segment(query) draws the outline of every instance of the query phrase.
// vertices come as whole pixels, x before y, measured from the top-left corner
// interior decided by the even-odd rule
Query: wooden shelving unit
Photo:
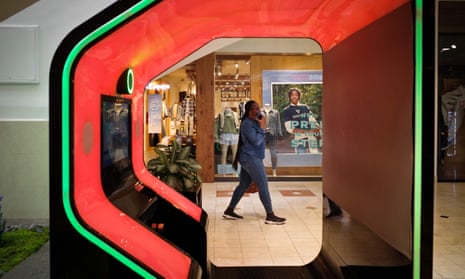
[[[215,67],[215,78],[214,89],[217,96],[220,96],[222,102],[241,101],[246,98],[250,98],[251,91],[250,88],[251,81],[250,80],[250,64],[249,66],[250,57],[238,56],[239,57],[231,56],[216,56]]]

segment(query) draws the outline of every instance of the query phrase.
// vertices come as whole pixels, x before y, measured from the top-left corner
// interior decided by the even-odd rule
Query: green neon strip
[[[144,278],[156,278],[136,263],[106,243],[82,226],[74,214],[71,204],[70,181],[70,163],[71,159],[70,150],[70,125],[69,121],[70,117],[70,86],[71,70],[76,58],[85,47],[92,42],[126,21],[129,18],[157,0],[143,0],[112,20],[103,25],[80,41],[73,49],[70,53],[65,63],[62,81],[62,151],[63,160],[62,162],[63,178],[62,184],[63,190],[63,202],[66,215],[72,225],[80,234],[137,273]]]
[[[133,68],[129,68],[127,74],[127,82],[126,80],[127,87],[127,91],[130,95],[131,94],[133,93],[134,85],[134,73],[132,69]]]
[[[423,51],[422,45],[423,27],[422,23],[423,17],[423,0],[416,0],[415,39],[415,115],[414,156],[414,195],[413,204],[414,208],[413,233],[413,279],[420,279],[421,241],[421,217],[422,173],[422,105],[423,101],[422,94],[423,89],[422,84],[422,75],[423,65],[422,61]]]

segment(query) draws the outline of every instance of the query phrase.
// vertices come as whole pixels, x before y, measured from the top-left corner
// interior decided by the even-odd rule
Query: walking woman
[[[250,100],[245,105],[245,112],[240,125],[240,134],[237,154],[233,166],[237,167],[237,160],[241,165],[239,185],[234,190],[233,195],[229,204],[222,218],[236,220],[244,218],[233,211],[253,180],[257,186],[260,199],[265,209],[266,213],[265,224],[275,224],[280,225],[285,223],[287,219],[276,216],[273,211],[272,205],[265,168],[263,162],[265,155],[265,130],[266,120],[260,115],[260,107],[257,102]]]

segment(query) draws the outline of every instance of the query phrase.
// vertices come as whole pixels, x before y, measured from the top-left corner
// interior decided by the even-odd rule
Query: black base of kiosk
[[[50,243],[51,259],[51,278],[75,279],[82,278],[105,278],[126,279],[141,278],[140,276],[120,262],[90,242],[75,231],[68,230],[55,233],[51,231],[51,239]]]

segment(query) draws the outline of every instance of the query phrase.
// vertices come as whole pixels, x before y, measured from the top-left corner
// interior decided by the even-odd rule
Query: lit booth
[[[51,221],[52,229],[52,278],[134,278],[141,277],[182,278],[206,278],[207,272],[206,232],[208,219],[206,212],[177,192],[155,179],[143,177],[138,178],[134,171],[132,143],[134,130],[133,100],[127,97],[103,94],[96,97],[94,111],[83,110],[83,115],[76,110],[72,118],[75,123],[83,123],[82,130],[70,124],[70,135],[74,152],[68,154],[69,163],[74,166],[69,177],[63,177],[64,186],[60,194],[63,199],[63,207],[53,202]],[[93,115],[95,123],[85,117],[80,118],[84,115]],[[87,241],[74,232],[73,228],[83,235]],[[51,195],[56,198],[57,190]],[[94,244],[103,250],[95,249]]]
[[[424,69],[415,66],[415,19],[420,20],[419,6],[408,0],[367,1],[337,0],[313,1],[201,1],[118,1],[71,32],[55,54],[50,75],[51,263],[52,278],[130,278],[134,277],[191,278],[212,274],[214,278],[259,278],[268,267],[251,269],[210,267],[206,251],[207,214],[204,210],[151,175],[144,164],[144,90],[147,83],[215,39],[224,38],[309,38],[320,43],[323,54],[323,114],[324,118],[323,193],[343,209],[345,220],[324,218],[321,251],[315,260],[300,267],[300,275],[309,271],[332,278],[406,278],[416,275],[426,279],[432,268],[432,204],[433,178],[428,158],[422,159],[421,155],[434,154],[431,143],[421,138],[435,127],[428,119],[417,118],[417,113],[432,99],[419,97],[418,86],[423,81],[415,73]],[[215,116],[211,105],[212,83],[198,84],[198,96],[202,118],[198,123],[196,152],[207,159],[212,157],[213,135],[207,131]],[[366,241],[375,238],[383,244],[382,255],[357,258],[370,248]],[[358,228],[358,239],[349,248],[344,240],[348,223]],[[120,112],[118,122],[123,125],[115,130],[114,109]],[[203,169],[215,168],[213,164],[203,164]],[[121,77],[126,85],[117,89]],[[373,262],[387,255],[386,262]]]
[[[145,167],[142,150],[143,126],[143,87],[138,81],[137,72],[130,68],[119,69],[103,68],[94,54],[88,52],[91,45],[97,44],[85,34],[93,32],[104,24],[106,19],[101,19],[97,16],[70,33],[59,48],[54,58],[50,76],[51,135],[50,139],[51,159],[50,219],[51,235],[51,278],[207,278],[208,273],[207,256],[207,236],[208,216],[203,209],[149,173]],[[117,3],[102,13],[116,17],[126,10],[127,6]],[[131,61],[130,57],[121,57],[125,64]],[[101,82],[91,81],[87,77],[97,78]],[[100,31],[103,38],[104,31]]]
[[[94,111],[83,110],[83,115],[76,110],[72,119],[77,123],[85,123],[81,130],[71,124],[69,134],[73,139],[74,153],[68,154],[69,162],[74,168],[69,177],[62,178],[70,185],[65,185],[60,193],[63,198],[63,211],[58,211],[59,204],[52,208],[52,277],[61,278],[132,278],[138,275],[143,277],[182,278],[207,278],[207,259],[206,244],[207,214],[195,204],[174,190],[155,179],[139,179],[134,171],[132,146],[134,127],[133,103],[131,98],[123,97],[127,92],[122,94],[96,96]],[[96,122],[92,124],[92,120],[80,118],[84,115],[94,115]],[[72,227],[86,238],[87,242],[74,232]],[[56,197],[58,189],[51,189],[57,191],[51,194]],[[104,250],[94,249],[93,244]],[[63,214],[67,215],[68,221],[64,220]]]

